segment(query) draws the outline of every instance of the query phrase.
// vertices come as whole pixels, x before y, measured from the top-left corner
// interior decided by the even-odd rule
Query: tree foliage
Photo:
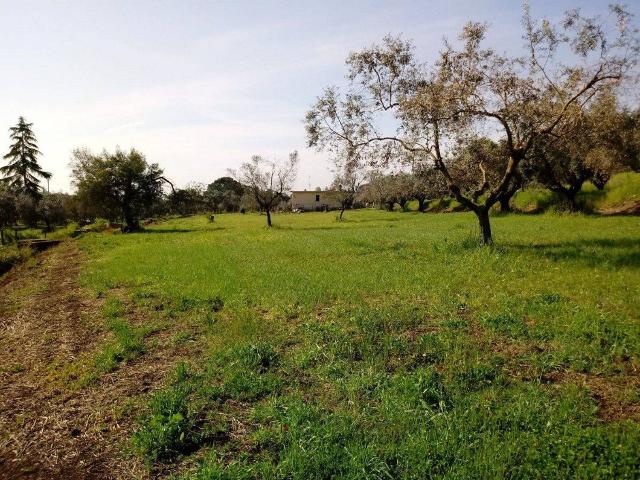
[[[28,122],[21,116],[16,126],[10,128],[10,137],[12,141],[9,151],[3,158],[9,161],[7,165],[0,167],[0,173],[3,177],[3,180],[17,193],[28,195],[34,199],[38,199],[41,195],[40,179],[49,179],[51,174],[43,170],[39,164],[37,158],[41,153],[38,148],[37,141],[32,129],[33,124]]]
[[[238,172],[234,172],[237,181],[246,186],[257,204],[266,214],[268,227],[272,227],[271,214],[273,209],[287,194],[291,190],[297,174],[298,154],[295,150],[289,156],[287,161],[271,161],[259,156],[252,157],[251,161],[242,164]]]
[[[205,188],[203,184],[192,183],[181,189],[175,189],[169,194],[168,199],[169,208],[172,213],[184,216],[205,212],[207,205],[205,194]]]
[[[339,202],[340,206],[340,212],[339,219],[342,220],[344,212],[347,208],[352,208],[366,178],[366,172],[361,168],[350,168],[336,172],[335,176],[329,189],[329,196]]]
[[[245,190],[244,186],[236,180],[229,176],[225,176],[217,179],[207,186],[205,195],[209,208],[215,211],[219,211],[234,212],[240,209],[241,200]]]
[[[309,145],[343,156],[350,162],[361,162],[363,157],[380,166],[408,160],[436,168],[442,175],[452,195],[478,216],[482,243],[492,243],[488,211],[513,185],[521,163],[535,145],[550,136],[562,136],[568,133],[574,117],[600,90],[617,85],[636,64],[639,51],[637,33],[630,25],[630,15],[623,7],[615,5],[610,8],[616,24],[610,27],[602,19],[583,16],[579,10],[570,10],[561,21],[555,24],[548,20],[534,21],[526,7],[523,18],[526,55],[508,56],[482,46],[487,30],[486,25],[470,22],[463,28],[458,46],[446,41],[436,61],[427,67],[416,59],[412,45],[400,38],[386,36],[381,44],[353,53],[347,59],[350,87],[344,96],[334,87],[328,87],[306,115],[306,128]],[[493,129],[507,152],[495,178],[489,178],[485,168],[478,168],[474,173],[476,189],[467,189],[451,172],[457,160],[454,147],[470,136]],[[395,130],[388,129],[390,115],[395,121]]]
[[[585,182],[589,181],[600,189],[604,188],[613,173],[622,169],[628,152],[623,138],[625,117],[617,106],[616,99],[610,92],[604,92],[592,104],[577,115],[569,134],[557,137],[546,137],[544,141],[538,143],[531,151],[531,158],[528,162],[528,175],[563,197],[570,210],[577,210],[576,196]]]
[[[94,154],[86,149],[78,149],[73,152],[72,168],[73,182],[77,189],[77,193],[82,202],[90,206],[94,214],[113,220],[122,219],[125,225],[124,230],[131,231],[139,229],[139,221],[161,197],[163,184],[167,181],[158,165],[148,163],[143,154],[134,149],[126,152],[118,148],[113,154],[105,150],[100,154]]]
[[[18,218],[17,203],[17,199],[15,193],[6,185],[0,184],[0,244],[5,245],[5,239],[4,230],[10,227],[16,223]]]

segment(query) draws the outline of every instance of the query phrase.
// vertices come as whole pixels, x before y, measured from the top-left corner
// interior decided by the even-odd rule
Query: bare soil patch
[[[154,348],[149,348],[143,356],[101,377],[96,383],[83,387],[74,384],[75,372],[91,365],[95,353],[109,336],[101,311],[101,301],[76,282],[84,256],[74,241],[68,241],[40,255],[37,266],[21,265],[0,280],[0,479],[81,479],[142,478],[150,476],[148,471],[135,456],[127,452],[135,415],[147,394],[161,386],[176,362],[198,351],[186,351],[185,346],[172,346],[168,339],[172,328],[154,333]],[[127,315],[133,323],[145,321],[144,312],[130,310]]]

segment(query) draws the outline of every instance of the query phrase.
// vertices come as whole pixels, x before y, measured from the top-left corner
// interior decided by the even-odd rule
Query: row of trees
[[[55,225],[65,224],[69,221],[86,222],[99,217],[115,222],[122,222],[123,231],[134,231],[140,228],[141,218],[170,214],[185,215],[206,212],[233,212],[245,209],[266,211],[268,225],[271,226],[271,212],[280,202],[285,200],[295,177],[297,153],[292,153],[287,163],[272,162],[257,156],[233,173],[240,181],[229,176],[221,177],[208,185],[192,184],[178,190],[164,175],[158,164],[148,162],[142,153],[134,149],[127,152],[118,148],[112,153],[104,151],[96,155],[87,149],[75,149],[72,154],[72,180],[76,190],[74,194],[50,193],[41,186],[41,180],[49,180],[52,175],[42,169],[38,160],[40,154],[32,125],[20,117],[18,124],[10,129],[12,143],[9,153],[3,157],[9,162],[0,169],[0,240],[3,245],[8,240],[6,230],[17,230],[18,225],[36,227],[43,222],[46,231],[51,231]]]
[[[477,216],[483,244],[492,243],[489,210],[498,202],[508,205],[508,198],[522,183],[526,173],[565,193],[558,185],[566,186],[566,176],[575,174],[580,179],[597,179],[602,165],[619,156],[607,150],[608,146],[618,146],[618,141],[604,142],[593,131],[602,107],[611,112],[611,98],[633,75],[640,51],[637,29],[632,26],[630,14],[622,5],[610,5],[611,25],[601,18],[584,16],[579,9],[569,10],[560,22],[533,19],[525,5],[523,20],[526,53],[520,56],[509,56],[483,46],[487,25],[470,22],[464,28],[456,45],[446,40],[435,62],[425,64],[416,58],[412,44],[399,37],[386,37],[381,44],[350,54],[347,59],[349,87],[343,95],[336,87],[328,87],[306,115],[306,128],[309,145],[332,153],[342,171],[349,172],[365,167],[387,168],[394,164],[438,172],[453,197]],[[487,158],[476,154],[463,155],[488,136],[497,145],[496,151]]]
[[[603,189],[614,173],[627,170],[640,171],[640,110],[630,111],[620,107],[616,98],[611,92],[603,92],[584,110],[571,127],[571,133],[560,137],[548,136],[537,142],[535,146],[522,161],[508,188],[504,189],[498,199],[501,211],[510,211],[510,201],[518,190],[533,185],[545,187],[561,196],[565,209],[576,212],[580,208],[575,198],[586,182],[590,182],[599,189]],[[498,182],[509,159],[508,150],[504,141],[497,142],[485,137],[471,137],[460,140],[445,161],[450,175],[466,194],[475,202],[485,193],[487,186]],[[390,210],[398,203],[403,209],[408,200],[417,200],[419,210],[423,212],[427,200],[436,199],[449,194],[445,179],[436,168],[422,168],[409,173],[404,172],[387,175],[375,171],[369,175],[369,182],[363,200],[385,206]],[[478,170],[482,175],[480,183],[477,177]]]

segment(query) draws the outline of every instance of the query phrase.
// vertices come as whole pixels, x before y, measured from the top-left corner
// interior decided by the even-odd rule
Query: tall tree
[[[210,208],[216,211],[223,210],[229,212],[239,210],[241,201],[244,191],[244,186],[231,177],[226,176],[217,179],[207,186],[205,193],[206,200]]]
[[[398,182],[396,182],[393,174],[387,174],[378,170],[374,170],[368,174],[368,182],[361,193],[361,197],[365,202],[378,205],[378,207],[392,212],[398,200],[398,193],[397,188]]]
[[[410,177],[409,188],[410,196],[418,202],[418,212],[424,212],[428,204],[428,201],[445,196],[447,193],[446,185],[438,171],[431,167],[418,166],[414,167]]]
[[[64,206],[65,194],[59,193],[45,193],[38,203],[38,210],[39,216],[45,223],[47,231],[52,232],[55,226],[65,224],[68,220]]]
[[[285,198],[286,194],[291,190],[297,174],[298,153],[294,151],[289,156],[288,161],[271,161],[259,156],[253,156],[250,162],[244,163],[237,172],[232,172],[239,182],[247,187],[258,205],[266,214],[268,227],[272,227],[271,213],[274,207]]]
[[[181,189],[175,189],[168,197],[168,202],[172,213],[183,216],[196,214],[205,211],[205,195],[204,197],[205,188],[203,184],[199,184],[194,182]]]
[[[468,22],[461,35],[459,48],[447,41],[432,68],[416,60],[412,45],[399,38],[386,37],[382,46],[374,46],[348,56],[350,89],[344,97],[334,88],[328,88],[307,114],[306,125],[309,146],[336,151],[345,151],[348,158],[359,159],[365,150],[383,166],[403,158],[399,151],[409,152],[427,165],[433,165],[443,176],[452,195],[462,204],[474,212],[478,219],[482,244],[493,243],[488,210],[511,188],[523,160],[535,145],[546,137],[566,135],[576,108],[588,103],[599,90],[618,84],[637,63],[639,49],[637,31],[630,24],[630,14],[620,5],[611,5],[613,25],[608,25],[599,17],[584,17],[578,9],[569,11],[558,25],[546,20],[534,21],[526,8],[523,20],[526,54],[516,57],[499,54],[482,46],[487,26]],[[471,133],[476,134],[488,128],[499,130],[508,155],[494,184],[487,178],[486,169],[478,168],[475,174],[477,188],[467,193],[451,174],[451,147]]]
[[[148,163],[144,155],[133,148],[128,152],[118,149],[112,154],[106,151],[96,156],[86,149],[78,149],[73,152],[72,165],[73,182],[77,189],[78,197],[84,202],[92,205],[98,215],[113,219],[122,219],[124,223],[123,231],[134,231],[140,228],[139,220],[143,215],[147,214],[162,195],[162,188],[164,183],[172,184],[163,176],[163,172],[158,165]]]
[[[0,167],[0,173],[4,178],[3,180],[9,184],[12,189],[19,193],[28,195],[37,200],[41,195],[40,178],[47,179],[51,178],[51,174],[43,170],[38,163],[37,156],[41,154],[37,145],[37,141],[32,129],[32,123],[27,123],[21,115],[16,126],[9,129],[12,143],[9,151],[3,158],[8,160],[8,165]]]

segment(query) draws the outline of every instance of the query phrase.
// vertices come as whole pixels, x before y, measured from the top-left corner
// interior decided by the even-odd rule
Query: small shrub
[[[183,453],[190,451],[194,445],[199,443],[200,438],[196,430],[196,419],[188,407],[188,401],[191,391],[185,384],[180,384],[154,394],[150,402],[148,415],[142,421],[142,426],[133,436],[134,445],[148,462],[153,462],[171,460]]]

